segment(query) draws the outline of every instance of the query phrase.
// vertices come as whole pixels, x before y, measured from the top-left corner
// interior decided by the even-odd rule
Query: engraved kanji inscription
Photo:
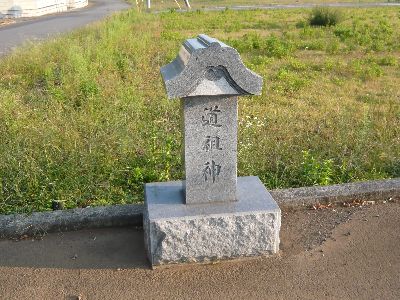
[[[212,180],[213,183],[215,183],[216,177],[219,176],[219,175],[221,171],[221,166],[217,164],[216,164],[214,160],[211,161],[213,162],[207,162],[204,164],[205,168],[203,170],[203,176],[205,181]]]
[[[205,126],[220,127],[223,125],[219,124],[218,123],[218,114],[222,112],[221,111],[216,104],[214,107],[206,108],[204,108],[204,112],[206,112],[206,114],[202,116],[202,125]]]
[[[220,137],[216,136],[206,136],[202,146],[202,150],[204,150],[207,152],[214,150],[222,150],[222,148],[220,145]]]

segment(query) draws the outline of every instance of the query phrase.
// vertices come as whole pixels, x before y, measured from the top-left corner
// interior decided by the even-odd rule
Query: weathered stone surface
[[[305,205],[311,205],[317,203],[342,203],[348,201],[359,200],[366,201],[371,200],[375,201],[396,200],[400,200],[400,178],[393,178],[395,179],[378,180],[340,184],[324,186],[315,186],[298,188],[278,189],[271,191],[272,196],[280,204],[291,207]]]
[[[177,263],[200,262],[275,253],[279,250],[279,233],[281,221],[280,209],[257,177],[238,177],[238,201],[225,203],[184,205],[183,188],[181,181],[162,183],[151,183],[145,185],[145,197],[146,205],[144,215],[144,225],[146,248],[152,266]]]
[[[30,214],[0,215],[0,239],[5,238],[17,238],[23,235],[27,235],[32,236],[37,235],[41,235],[52,232],[63,231],[70,231],[91,228],[111,227],[120,226],[141,226],[143,218],[142,215],[143,207],[139,204],[130,204],[128,205],[120,205],[97,207],[78,208],[45,212],[38,212]]]
[[[196,38],[186,40],[181,47],[178,57],[171,63],[161,68],[161,71],[169,98],[181,97],[183,115],[185,178],[185,194],[187,204],[211,202],[221,202],[236,201],[237,163],[237,95],[261,94],[262,78],[244,66],[236,50],[217,40],[205,35],[200,35]]]
[[[144,225],[148,255],[153,266],[170,263],[197,262],[220,259],[259,255],[265,253],[275,253],[279,246],[280,211],[275,202],[257,177],[248,177],[237,179],[237,95],[261,94],[262,78],[244,66],[237,51],[221,42],[205,35],[200,35],[196,38],[186,40],[181,48],[178,57],[172,62],[160,69],[169,98],[181,98],[184,132],[183,136],[185,171],[185,181],[179,182],[145,184],[146,208],[144,214]]]
[[[184,134],[184,148],[186,199],[186,204],[212,202],[236,201],[237,161],[237,96],[222,96],[204,97],[189,97],[182,100],[183,104]]]
[[[169,64],[162,67],[161,72],[167,92],[169,98],[182,98],[190,96],[225,95],[257,95],[261,93],[262,87],[262,77],[245,67],[237,51],[221,42],[204,34],[200,34],[197,38],[185,40],[176,59]]]

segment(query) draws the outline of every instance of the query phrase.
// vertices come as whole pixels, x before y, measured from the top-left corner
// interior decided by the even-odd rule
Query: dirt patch
[[[262,257],[244,261],[223,262],[210,265],[189,266],[151,271],[145,257],[142,230],[133,228],[117,228],[50,234],[38,240],[26,239],[18,242],[6,240],[0,241],[0,299],[79,299],[133,299],[320,299],[400,299],[400,281],[398,275],[400,268],[400,203],[387,203],[368,206],[314,210],[283,211],[281,238],[282,243],[280,255],[271,257]]]
[[[11,25],[9,24],[14,24],[16,21],[12,19],[0,19],[0,27],[2,26]]]

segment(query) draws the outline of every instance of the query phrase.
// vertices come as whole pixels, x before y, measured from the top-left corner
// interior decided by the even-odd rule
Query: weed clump
[[[328,7],[315,7],[312,11],[308,19],[308,24],[311,26],[334,26],[338,24],[343,20],[343,16],[341,12],[340,11],[336,9],[332,9]]]
[[[183,41],[199,32],[204,32],[235,48],[240,54],[246,66],[263,77],[265,84],[263,94],[248,101],[244,99],[239,103],[238,144],[238,176],[258,175],[268,189],[331,184],[363,180],[400,177],[400,93],[400,21],[397,10],[390,8],[340,10],[350,18],[331,28],[309,26],[304,10],[240,11],[144,14],[130,10],[54,40],[32,45],[0,59],[0,214],[21,213],[51,210],[53,201],[60,201],[67,208],[142,202],[144,183],[177,180],[183,178],[181,154],[180,102],[168,102],[159,75],[159,68],[174,59]]]

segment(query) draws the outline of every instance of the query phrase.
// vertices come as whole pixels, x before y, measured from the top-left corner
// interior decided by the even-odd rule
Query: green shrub
[[[377,62],[379,66],[397,66],[398,64],[396,57],[392,56],[384,56],[386,57],[379,58]]]
[[[340,25],[336,27],[333,32],[335,36],[337,36],[342,42],[354,36],[355,34],[353,29],[347,26]]]
[[[310,185],[327,185],[331,184],[334,180],[333,179],[333,172],[334,174],[333,165],[333,159],[327,159],[319,160],[314,157],[309,151],[302,151],[303,156],[303,160],[301,164],[303,169],[303,181]]]
[[[273,36],[269,36],[265,41],[265,52],[267,56],[271,57],[282,58],[290,55],[293,51],[293,45],[289,42],[282,38],[280,38]]]
[[[303,74],[291,71],[284,67],[278,71],[278,72],[274,79],[275,82],[272,87],[275,91],[281,94],[288,95],[292,94],[299,91],[299,90],[307,85],[309,81]]]
[[[339,10],[326,7],[315,7],[312,11],[309,17],[308,21],[309,25],[314,26],[334,26],[339,23],[340,23],[343,18],[342,14]]]

